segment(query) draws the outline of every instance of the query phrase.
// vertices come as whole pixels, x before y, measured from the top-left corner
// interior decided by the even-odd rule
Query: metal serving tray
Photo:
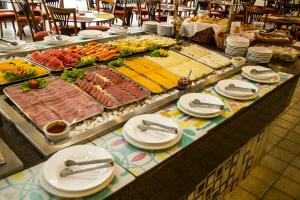
[[[0,111],[3,116],[8,120],[13,123],[20,132],[22,134],[45,156],[49,156],[55,152],[62,149],[75,144],[79,144],[88,142],[92,140],[108,133],[115,130],[123,125],[126,121],[135,116],[146,113],[151,113],[155,112],[168,105],[175,102],[178,99],[184,94],[192,92],[199,91],[208,87],[214,84],[218,81],[222,79],[230,77],[240,72],[242,68],[234,68],[234,69],[224,73],[216,76],[198,84],[178,93],[169,96],[163,99],[146,106],[142,107],[142,108],[124,115],[117,117],[89,130],[77,135],[75,135],[68,140],[63,143],[55,144],[50,143],[44,136],[39,129],[35,126],[17,109],[13,105],[7,98],[4,94],[0,96]]]
[[[6,83],[1,83],[0,81],[0,87],[3,87],[17,83],[18,83],[31,79],[35,79],[46,76],[51,73],[50,72],[47,68],[46,71],[47,69],[47,73],[45,74],[39,75],[24,79],[17,80]],[[33,63],[31,64],[33,64],[44,69],[44,67],[39,65],[37,65]],[[32,63],[30,62],[26,59],[21,58],[26,62]],[[1,63],[3,61],[0,61],[0,65]],[[11,59],[6,59],[9,60]],[[13,57],[12,59],[14,59]]]
[[[185,56],[194,60],[208,66],[209,67],[213,69],[220,69],[231,65],[231,63],[227,64],[228,65],[223,65],[217,68],[214,68],[209,65],[205,63],[195,56],[193,56],[183,52],[181,50],[179,51],[175,51],[175,52]],[[197,45],[195,46],[197,46],[201,49],[203,49],[215,55],[221,56],[225,58],[230,58],[224,55],[219,54],[204,47]],[[193,45],[195,45],[194,43]]]
[[[24,111],[21,106],[17,104],[11,96],[6,92],[7,88],[14,87],[20,87],[21,85],[22,84],[17,84],[15,85],[6,87],[3,91],[6,96],[17,108],[24,116],[26,116],[29,121],[38,129],[43,133],[43,130],[38,126],[37,125],[34,121],[29,114]],[[74,85],[67,82],[70,86],[76,89],[96,103],[98,104],[101,109],[101,111],[99,112],[81,119],[76,119],[76,122],[74,123],[78,123],[82,121],[95,116],[103,112],[103,106],[96,101],[84,92],[81,89]],[[46,79],[52,79],[59,78],[61,77],[49,77]]]
[[[131,104],[135,102],[141,101],[143,99],[149,96],[150,96],[150,92],[146,89],[137,83],[128,78],[114,70],[104,65],[98,65],[94,64],[94,65],[95,66],[90,68],[85,69],[87,70],[85,71],[96,71],[96,68],[93,68],[96,67],[101,67],[106,68],[115,73],[119,75],[124,79],[129,81],[135,84],[140,87],[140,89],[145,91],[145,92],[149,94],[147,96],[142,98],[138,98],[134,100],[124,103],[120,103],[119,105],[112,107],[108,107],[102,104],[101,104],[104,108],[109,109],[115,109],[120,107],[123,106]],[[95,99],[95,101],[99,102],[92,96],[92,95],[80,88],[82,90],[88,95]],[[114,99],[114,100],[118,101],[115,99]]]
[[[91,65],[94,63],[90,64],[84,65],[79,65],[72,67],[65,67],[64,69],[60,70],[55,70],[51,69],[44,65],[36,62],[32,60],[30,55],[28,55],[26,60],[29,62],[30,62],[35,65],[42,67],[49,71],[54,73],[63,72],[65,70],[71,69],[74,68],[86,67]]]

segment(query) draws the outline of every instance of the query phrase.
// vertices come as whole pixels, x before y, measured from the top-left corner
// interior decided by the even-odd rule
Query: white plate
[[[212,115],[221,112],[221,109],[219,108],[201,107],[192,107],[189,105],[192,100],[197,99],[204,103],[209,103],[213,104],[222,105],[224,106],[224,103],[218,98],[214,96],[209,94],[199,93],[190,93],[188,94],[182,95],[178,101],[182,107],[183,108],[189,112],[198,115]]]
[[[203,119],[213,118],[218,116],[222,114],[223,112],[221,111],[218,113],[213,114],[209,115],[202,115],[196,114],[192,112],[187,111],[189,110],[184,109],[182,105],[181,105],[179,101],[178,100],[177,105],[178,109],[184,113],[191,116],[199,118],[205,118]]]
[[[270,84],[279,82],[281,80],[279,75],[277,74],[276,76],[266,79],[256,79],[250,76],[244,72],[242,72],[242,76],[243,76],[248,79],[256,82],[263,83],[268,83]]]
[[[79,37],[87,39],[96,39],[103,36],[103,32],[98,30],[83,30],[79,32],[78,35]]]
[[[148,144],[160,144],[167,143],[175,139],[176,138],[176,134],[169,133],[167,132],[148,130],[144,132],[142,132],[139,128],[138,130],[138,125],[142,125],[142,120],[147,120],[153,122],[159,123],[172,127],[177,128],[179,131],[179,127],[172,119],[168,118],[155,114],[146,114],[142,115],[139,115],[132,118],[126,122],[123,128],[130,137],[136,141],[141,143]]]
[[[253,96],[253,93],[245,91],[240,91],[228,90],[224,89],[230,84],[233,84],[238,87],[241,87],[255,89],[257,94],[258,90],[258,88],[253,84],[245,81],[230,79],[224,79],[226,80],[222,80],[217,83],[217,86],[223,91],[227,94],[231,96],[240,97],[244,97]]]
[[[49,44],[59,44],[69,42],[71,41],[71,37],[66,35],[60,35],[62,38],[62,40],[55,40],[52,36],[48,36],[44,37],[44,41],[48,43]]]
[[[272,54],[272,50],[266,47],[260,46],[255,46],[253,47],[249,47],[248,51],[255,53],[264,54]]]
[[[0,50],[3,51],[8,51],[15,50],[23,48],[26,42],[21,40],[11,40],[11,42],[16,42],[19,44],[15,46],[11,45],[6,45],[1,42],[0,43]]]
[[[173,140],[171,142],[158,145],[153,145],[155,144],[149,145],[151,144],[146,144],[140,143],[131,138],[126,132],[124,128],[123,127],[122,133],[123,137],[126,141],[132,145],[141,149],[150,150],[160,150],[169,148],[177,144],[181,139],[182,135],[182,131],[180,130],[177,137]]]
[[[114,173],[104,182],[100,185],[89,190],[82,191],[78,192],[69,192],[61,190],[59,190],[49,184],[46,180],[44,176],[44,172],[43,165],[41,172],[40,170],[39,178],[39,182],[42,188],[48,192],[58,197],[67,198],[78,198],[88,196],[98,192],[106,187],[110,184],[114,177],[115,176]]]
[[[113,159],[112,155],[104,149],[102,148],[90,145],[75,145],[62,150],[56,153],[51,157],[47,160],[44,166],[44,172],[45,178],[49,184],[57,189],[71,192],[75,192],[87,190],[91,189],[98,186],[102,184],[112,175],[114,170],[114,166],[112,167],[100,169],[95,170],[72,175],[65,177],[60,177],[59,173],[61,169],[65,168],[64,162],[67,160],[83,161],[99,159],[109,158]],[[88,166],[72,166],[73,169],[82,169]],[[91,167],[98,166],[98,164],[92,164],[87,167]]]
[[[246,66],[242,67],[242,72],[246,73],[249,77],[256,79],[269,79],[278,75],[274,70],[272,73],[260,74],[256,75],[249,73],[252,71],[250,70],[256,69],[258,71],[266,70],[270,70],[270,69],[265,67],[259,66]]]
[[[109,29],[108,32],[108,33],[117,35],[129,33],[129,30],[123,28],[119,28],[113,27]]]
[[[258,94],[257,93],[251,96],[245,97],[237,97],[226,94],[224,91],[222,91],[216,84],[214,88],[216,92],[223,96],[227,97],[231,99],[238,100],[250,100],[254,99],[258,97]]]

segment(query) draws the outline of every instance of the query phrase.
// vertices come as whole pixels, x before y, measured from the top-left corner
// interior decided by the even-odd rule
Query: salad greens
[[[32,84],[36,84],[37,88],[35,89],[41,89],[45,88],[48,84],[49,83],[46,79],[42,78],[37,78],[39,79],[33,79],[22,83],[21,88],[23,92],[27,92],[31,90],[32,89],[31,86]]]
[[[64,70],[62,74],[61,73],[61,78],[64,80],[69,81],[67,82],[73,83],[78,79],[85,79],[85,70],[83,69],[72,68],[71,70]]]
[[[14,71],[5,71],[4,74],[4,79],[5,79],[11,82],[12,81],[20,80],[29,78],[37,75],[37,74],[35,69],[29,69],[25,71],[26,70],[20,69],[18,69]]]
[[[168,51],[163,49],[160,49],[152,51],[149,55],[152,57],[167,57],[168,55]]]
[[[115,69],[113,68],[117,68],[123,66],[123,64],[124,58],[119,58],[115,60],[109,62],[108,65],[109,67]]]
[[[93,64],[95,61],[96,60],[95,57],[91,56],[85,56],[83,57],[79,60],[77,62],[77,66],[81,66]]]
[[[161,48],[161,45],[154,45],[147,48],[149,49],[147,50],[152,51],[157,50]]]
[[[134,52],[134,51],[130,49],[126,49],[121,51],[120,52],[119,56],[120,58],[132,55]]]

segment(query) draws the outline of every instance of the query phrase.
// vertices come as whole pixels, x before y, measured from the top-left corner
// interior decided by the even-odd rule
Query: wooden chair
[[[100,11],[107,12],[113,14],[114,12],[115,3],[112,1],[108,0],[106,1],[96,0],[95,5],[97,6],[91,6],[91,4],[90,0],[86,0],[87,4],[88,11],[89,10],[94,10],[100,12]],[[88,26],[87,29],[90,30],[95,30],[106,31],[110,28],[99,24],[101,23],[97,22],[96,25]],[[109,26],[112,22],[113,24],[113,18],[110,22],[109,20]],[[102,6],[100,5],[102,2]]]
[[[18,26],[18,35],[22,40],[22,36],[26,34],[25,33],[23,28],[28,25],[31,33],[32,39],[33,41],[37,41],[42,40],[47,35],[48,35],[47,31],[44,30],[44,27],[42,21],[41,16],[36,16],[29,3],[28,0],[22,0],[24,1],[18,0],[10,0],[13,8]],[[19,14],[21,13],[22,15]]]
[[[122,26],[130,26],[132,22],[132,20],[133,8],[134,8],[136,4],[136,0],[117,0],[116,3],[115,9],[114,11],[114,15],[116,19],[120,19],[122,22]]]
[[[71,35],[73,34],[76,35],[78,34],[78,30],[76,16],[76,12],[75,8],[59,8],[48,6],[48,9],[52,18],[54,22],[54,26],[56,34]],[[70,17],[72,15],[74,23],[74,25],[69,25]]]
[[[49,24],[50,30],[52,27],[52,22],[51,24],[52,18],[51,20],[51,15],[48,9],[48,6],[53,7],[59,8],[63,8],[63,0],[42,0],[43,8],[45,11],[46,15],[47,16],[42,18],[46,21],[47,19]]]
[[[159,21],[157,22],[167,21],[167,15],[163,15],[161,12],[161,1],[159,0],[146,0],[146,6],[148,10],[148,18],[144,19],[143,20],[143,21],[150,20]],[[158,11],[158,13],[156,16],[156,11]]]
[[[251,4],[244,3],[243,5],[245,14],[244,23],[245,24],[252,24],[253,21],[263,21],[264,23],[264,27],[262,28],[265,28],[265,26],[269,12],[266,10],[265,9],[254,6]]]
[[[16,32],[15,25],[15,16],[14,12],[7,9],[0,9],[0,36],[2,39],[3,35],[3,29],[2,24],[3,22],[6,29],[7,22],[11,22],[14,30],[14,32]]]
[[[144,17],[145,19],[148,14],[148,10],[146,6],[146,4],[144,0],[137,0],[137,5],[133,8],[133,12],[136,16],[138,21],[138,25],[141,26],[142,26],[142,23]]]

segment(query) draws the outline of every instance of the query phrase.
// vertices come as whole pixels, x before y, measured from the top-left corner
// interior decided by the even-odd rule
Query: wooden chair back
[[[59,34],[59,30],[61,30],[62,34],[71,34],[66,30],[69,30],[69,25],[70,17],[71,15],[73,16],[74,26],[74,31],[76,36],[78,32],[77,26],[76,13],[76,9],[74,8],[57,8],[49,6],[48,5],[48,9],[54,22],[55,29],[57,34]]]
[[[262,21],[263,18],[264,24],[264,29],[265,27],[265,26],[269,12],[268,13],[265,9],[256,7],[251,4],[244,3],[243,5],[245,14],[244,16],[245,16],[244,20],[244,24],[250,24],[254,21]]]
[[[16,19],[19,29],[23,27],[21,26],[24,26],[24,24],[20,24],[20,22],[18,19],[20,15],[20,14],[26,18],[27,26],[28,24],[32,37],[33,41],[35,41],[35,36],[34,38],[35,33],[39,32],[44,31],[44,28],[42,24],[38,24],[36,23],[34,11],[32,10],[32,6],[30,6],[30,4],[28,0],[10,0],[12,7],[16,16]],[[19,30],[20,36],[19,34],[20,38],[22,38],[22,34]]]
[[[161,7],[161,1],[159,0],[146,0],[146,6],[148,10],[148,20],[152,20],[161,22],[160,21]],[[158,19],[156,19],[156,10],[158,10]]]

